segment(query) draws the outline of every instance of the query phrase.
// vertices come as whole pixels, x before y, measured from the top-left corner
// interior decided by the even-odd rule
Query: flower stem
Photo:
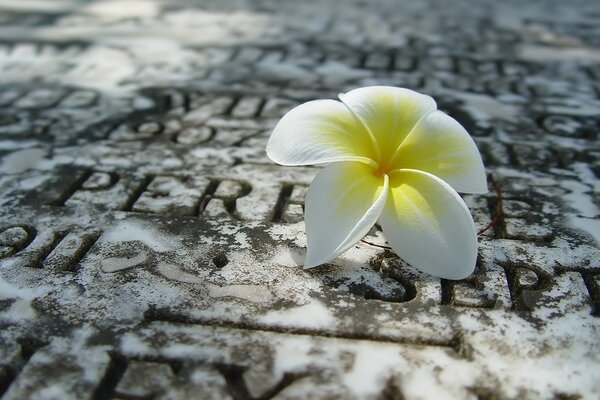
[[[391,250],[391,247],[383,245],[378,245],[380,244],[373,243],[364,239],[361,239],[361,241],[369,245],[380,248],[385,249]]]
[[[494,179],[493,174],[489,174],[489,179],[496,194],[497,199],[494,216],[490,223],[485,226],[485,227],[478,231],[477,236],[481,235],[500,221],[503,216],[503,199],[499,183]]]

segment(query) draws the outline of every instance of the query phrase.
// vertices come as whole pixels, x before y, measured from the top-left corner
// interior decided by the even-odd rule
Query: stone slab
[[[1,0],[0,5],[0,393],[1,399],[307,399],[536,399],[597,398],[600,394],[600,142],[600,68],[598,6],[595,2],[470,2],[348,1],[341,8],[329,2],[221,1],[89,1],[23,2]],[[479,230],[488,225],[501,209],[503,217],[479,237],[479,256],[475,274],[461,281],[447,281],[422,274],[387,250],[379,227],[333,262],[305,272],[301,267],[306,244],[303,221],[304,195],[319,167],[286,168],[271,163],[264,148],[276,121],[295,105],[317,98],[330,98],[356,87],[376,84],[402,86],[433,95],[440,108],[461,122],[474,137],[494,186],[482,196],[464,195]]]

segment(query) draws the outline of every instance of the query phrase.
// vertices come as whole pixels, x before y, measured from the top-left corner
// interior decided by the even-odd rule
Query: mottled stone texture
[[[600,398],[600,142],[600,7],[597,1],[362,1],[328,2],[140,0],[27,2],[0,0],[0,398],[7,399],[564,399]],[[408,87],[434,96],[441,108],[461,122],[474,137],[489,173],[490,193],[465,196],[479,230],[494,222],[479,238],[479,261],[473,276],[455,283],[421,274],[392,253],[376,246],[386,244],[377,226],[362,241],[331,263],[305,272],[301,267],[306,241],[302,219],[305,192],[318,167],[284,168],[268,161],[264,148],[272,127],[284,113],[302,102],[373,84]]]

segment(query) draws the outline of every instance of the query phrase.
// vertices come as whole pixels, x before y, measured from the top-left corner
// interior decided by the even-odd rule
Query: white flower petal
[[[390,177],[390,195],[379,220],[387,240],[398,256],[420,270],[445,279],[461,279],[470,275],[474,269],[477,255],[477,238],[473,221],[468,209],[464,202],[452,188],[438,177],[425,172],[413,170],[395,170]]]
[[[355,89],[338,97],[351,109],[368,128],[378,145],[380,153],[378,158],[384,166],[391,158],[400,144],[416,124],[423,116],[436,109],[436,103],[431,97],[407,89],[383,86],[374,86]]]
[[[484,193],[488,191],[485,171],[480,154],[473,140],[463,127],[455,120],[441,111],[434,111],[421,119],[401,144],[394,159],[392,168],[421,170],[435,175],[449,184],[458,192],[473,193]]]
[[[306,198],[305,220],[308,243],[307,255],[304,267],[311,268],[329,261],[341,254],[364,236],[377,220],[385,204],[389,186],[388,176],[375,176],[371,167],[359,162],[339,162],[328,166],[316,176],[309,188]]]
[[[277,124],[267,144],[267,154],[274,162],[284,165],[303,165],[324,163],[343,160],[351,160],[369,163],[373,156],[374,146],[368,133],[364,127],[341,102],[333,100],[315,100],[303,104],[289,111]]]

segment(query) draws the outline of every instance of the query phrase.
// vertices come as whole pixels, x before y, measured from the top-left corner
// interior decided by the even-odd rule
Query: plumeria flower
[[[315,100],[302,104],[288,112],[277,124],[267,144],[267,154],[274,162],[289,166],[329,164],[318,173],[308,189],[305,202],[305,221],[308,245],[304,268],[311,268],[330,261],[357,243],[378,221],[391,248],[406,262],[427,273],[446,279],[463,279],[474,271],[477,254],[477,237],[473,220],[466,205],[457,192],[482,194],[487,192],[486,176],[480,155],[471,137],[457,121],[440,111],[431,97],[406,89],[391,87],[375,86],[360,88],[338,96],[340,100]]]

